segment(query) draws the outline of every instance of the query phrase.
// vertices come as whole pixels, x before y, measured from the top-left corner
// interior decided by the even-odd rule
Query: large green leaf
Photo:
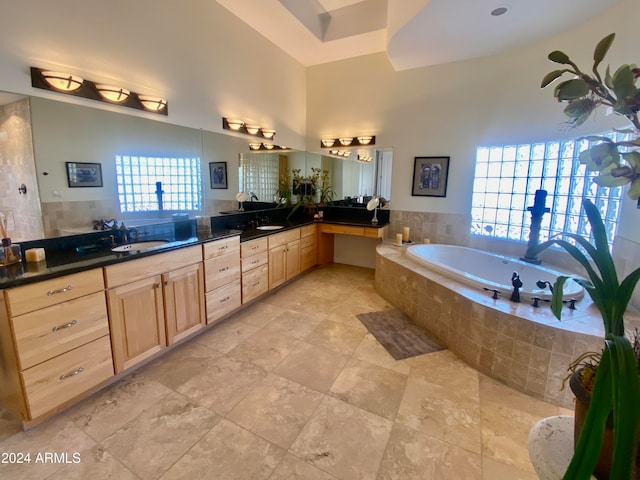
[[[616,177],[612,176],[610,172],[614,165],[610,165],[602,170],[600,174],[592,179],[597,185],[611,188],[626,185],[630,181],[625,177]]]
[[[556,50],[556,51],[551,52],[548,56],[549,60],[550,60],[555,63],[565,64],[569,64],[571,63],[569,58],[564,52]]]
[[[578,78],[565,81],[557,85],[554,92],[555,97],[560,101],[565,101],[578,99],[586,96],[589,92],[589,86],[582,78]]]
[[[541,88],[545,87],[564,74],[564,73],[570,71],[566,69],[561,69],[563,70],[556,70],[548,73],[543,79],[541,83]]]
[[[640,382],[633,348],[628,339],[620,336],[614,336],[606,339],[606,347],[611,353],[612,400],[613,414],[614,447],[613,451],[612,468],[610,474],[610,479],[631,479],[631,474],[636,456],[637,437],[640,420]]]
[[[613,401],[611,372],[610,371],[610,351],[605,347],[596,375],[594,389],[591,396],[590,403],[580,436],[575,447],[574,454],[567,470],[563,476],[563,480],[589,480],[594,469],[601,450],[606,423]]]
[[[606,55],[615,37],[615,33],[612,33],[602,39],[597,45],[594,51],[594,55],[593,57],[594,61],[593,70],[595,71]]]
[[[598,208],[589,200],[585,198],[583,205],[591,227],[595,243],[596,252],[590,254],[596,263],[601,274],[603,282],[609,287],[617,288],[619,284],[614,262],[609,249],[608,241],[605,227]]]
[[[628,340],[621,336],[608,336],[605,342],[605,346],[597,372],[589,407],[571,462],[563,478],[567,480],[588,480],[593,471],[601,448],[603,436],[609,412],[613,411],[614,449],[612,468],[610,474],[611,479],[630,479],[634,461],[638,430],[640,422],[640,382],[632,346]]]
[[[553,288],[553,292],[551,304],[551,308],[552,312],[557,319],[560,320],[563,306],[563,301],[562,303],[564,286],[569,277],[565,276],[559,276],[554,283]]]

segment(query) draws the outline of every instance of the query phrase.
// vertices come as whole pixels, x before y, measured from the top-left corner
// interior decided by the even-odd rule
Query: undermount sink
[[[283,226],[275,225],[265,225],[261,226],[257,226],[256,229],[259,230],[269,231],[272,230],[278,230],[284,228]]]
[[[153,248],[164,245],[169,242],[162,240],[158,241],[148,241],[136,242],[115,247],[111,248],[111,251],[116,252],[138,252]]]

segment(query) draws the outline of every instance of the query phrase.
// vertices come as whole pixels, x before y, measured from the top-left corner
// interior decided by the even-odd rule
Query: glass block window
[[[177,158],[147,157],[123,155],[116,155],[116,178],[121,212],[156,212],[160,210],[158,190],[163,192],[161,196],[163,211],[201,211],[202,197],[202,186],[200,158]]]
[[[587,172],[586,167],[578,162],[578,155],[590,146],[589,140],[581,139],[529,144],[496,146],[482,146],[477,149],[474,185],[473,185],[471,234],[475,235],[527,242],[530,231],[530,212],[526,209],[533,205],[535,192],[539,189],[547,190],[546,206],[550,208],[550,213],[545,214],[542,221],[540,240],[545,242],[549,237],[565,232],[590,237],[590,229],[585,215],[581,208],[582,199],[589,198],[600,208],[611,245],[618,225],[623,187],[610,188],[599,186],[591,181],[598,172]],[[605,135],[617,141],[623,140],[624,134],[615,132]]]
[[[240,191],[247,192],[253,192],[260,201],[272,202],[278,189],[279,177],[279,154],[267,154],[241,153],[239,159],[239,181]]]

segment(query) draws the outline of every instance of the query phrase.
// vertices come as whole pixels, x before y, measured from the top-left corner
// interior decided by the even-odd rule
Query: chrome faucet
[[[260,201],[259,200],[255,193],[251,191],[249,192],[250,196],[250,200],[251,202],[255,199],[256,201]]]

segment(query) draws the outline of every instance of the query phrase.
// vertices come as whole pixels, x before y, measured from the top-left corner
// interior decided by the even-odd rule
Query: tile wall
[[[14,243],[24,239],[39,238],[43,236],[41,213],[35,167],[29,104],[27,99],[0,106],[0,209],[8,220],[8,235],[13,239]],[[23,184],[27,187],[27,194],[18,194],[18,187]]]
[[[526,303],[514,304],[504,299],[492,300],[489,296],[447,279],[416,264],[404,256],[402,248],[380,245],[376,261],[375,284],[378,293],[415,322],[437,337],[471,366],[517,390],[560,406],[572,408],[574,396],[568,388],[562,388],[569,364],[585,351],[600,351],[602,344],[602,328],[597,311],[588,300],[583,300],[576,311],[565,310],[562,323],[556,320],[548,307],[534,308]],[[629,321],[630,326],[640,324],[640,316]]]

